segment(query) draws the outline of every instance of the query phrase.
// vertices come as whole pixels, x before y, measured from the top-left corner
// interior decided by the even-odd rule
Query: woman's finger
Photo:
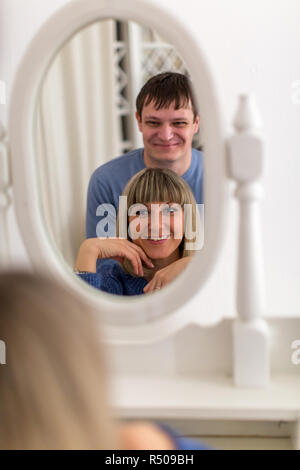
[[[152,292],[156,292],[160,290],[162,286],[162,283],[160,279],[157,279],[157,280],[154,285],[152,289]]]
[[[128,242],[131,247],[139,253],[141,257],[147,265],[151,268],[155,267],[154,266],[152,262],[147,256],[143,249],[135,244],[129,241]]]
[[[150,280],[146,286],[145,286],[143,290],[144,292],[145,293],[149,293],[151,291],[152,281],[153,283],[152,279],[151,282]]]
[[[145,287],[144,289],[144,293],[151,293],[159,291],[163,286],[162,280],[158,277],[154,277]]]
[[[124,256],[131,261],[134,271],[138,276],[143,276],[143,271],[141,259],[139,255],[135,250],[130,247],[126,247],[124,250]]]

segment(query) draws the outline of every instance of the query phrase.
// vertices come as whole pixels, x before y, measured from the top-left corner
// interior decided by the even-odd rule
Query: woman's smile
[[[168,238],[156,239],[146,239],[147,241],[148,242],[153,245],[161,245],[167,242],[170,238],[169,236]]]

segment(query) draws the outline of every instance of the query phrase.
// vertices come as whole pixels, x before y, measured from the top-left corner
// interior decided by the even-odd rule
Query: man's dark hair
[[[138,94],[136,101],[136,106],[137,112],[141,120],[143,107],[148,105],[153,101],[155,109],[168,108],[173,103],[175,103],[175,109],[186,108],[191,103],[194,116],[194,121],[198,113],[190,79],[183,74],[171,72],[165,72],[154,76],[147,81]]]

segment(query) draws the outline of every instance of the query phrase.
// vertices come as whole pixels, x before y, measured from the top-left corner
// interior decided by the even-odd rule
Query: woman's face
[[[129,209],[129,231],[132,241],[143,249],[149,258],[154,259],[163,259],[168,257],[178,249],[184,234],[184,213],[182,207],[178,204],[170,202],[166,203],[160,202],[151,202],[153,203],[136,204]]]

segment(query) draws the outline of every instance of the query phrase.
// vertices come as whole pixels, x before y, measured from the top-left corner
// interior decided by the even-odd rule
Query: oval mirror
[[[46,269],[69,290],[85,299],[107,326],[139,327],[159,320],[172,319],[174,313],[197,293],[212,272],[223,238],[227,191],[225,168],[225,133],[216,86],[205,57],[199,46],[183,25],[168,12],[140,0],[128,0],[118,4],[103,0],[78,0],[65,6],[46,22],[31,42],[17,72],[14,84],[10,109],[9,132],[13,162],[14,193],[17,216],[27,250],[35,268]],[[203,144],[205,222],[203,248],[198,250],[182,274],[160,291],[152,295],[135,296],[131,298],[108,295],[90,287],[73,274],[74,253],[84,235],[83,226],[87,182],[93,170],[106,159],[141,145],[140,137],[131,120],[135,98],[145,77],[133,67],[143,68],[137,59],[129,67],[122,49],[122,38],[131,41],[131,53],[139,42],[142,33],[162,40],[172,53],[184,73],[188,71],[192,79],[200,116],[201,144]],[[88,88],[86,69],[81,68],[74,79],[72,68],[68,62],[74,52],[73,65],[79,62],[98,61],[91,70],[96,76],[88,78],[96,83],[96,99],[109,102],[116,92],[111,75],[100,73],[106,64],[110,64],[110,73],[115,75],[116,69],[113,57],[119,57],[118,66],[118,112],[107,116],[109,107],[93,107],[95,115],[85,116],[84,98],[95,99]],[[72,127],[68,119],[52,135],[49,121],[45,133],[47,115],[64,114],[64,100],[71,100],[75,79],[79,97],[76,106],[82,110],[88,132],[83,132],[79,120]],[[47,105],[47,81],[64,80],[65,92],[61,95],[57,87],[56,100]],[[89,149],[89,138],[92,134],[95,140],[93,147],[98,149],[103,161],[89,155],[90,167],[82,163]],[[111,38],[111,46],[119,48],[116,55],[112,57],[108,47],[104,47],[101,38]],[[52,141],[52,148],[56,148],[56,153],[52,159],[44,136]],[[101,135],[95,131],[95,125],[101,121],[104,125],[108,124]],[[98,50],[93,51],[87,46],[98,38]],[[78,158],[71,174],[70,163],[76,154]],[[65,214],[58,210],[59,201],[64,201]],[[75,142],[84,142],[79,152]],[[77,52],[85,45],[80,57]],[[62,72],[64,66],[65,75],[56,76]],[[77,183],[82,190],[76,192]],[[63,180],[69,181],[64,188]],[[57,214],[64,219],[56,219]]]
[[[86,244],[82,244],[85,237],[116,237],[118,203],[132,172],[136,173],[148,166],[167,163],[172,170],[173,164],[194,192],[200,213],[197,250],[202,249],[204,234],[204,214],[202,201],[203,165],[198,119],[192,109],[184,108],[170,112],[170,108],[143,107],[142,133],[136,119],[136,98],[140,90],[151,77],[164,77],[161,87],[165,94],[166,81],[169,87],[187,86],[189,72],[178,52],[155,31],[135,22],[110,19],[96,22],[76,33],[59,51],[50,65],[43,81],[36,110],[35,150],[41,191],[42,212],[46,226],[54,244],[69,265],[73,268],[81,245],[81,257]],[[156,264],[155,268],[145,272],[150,281],[156,270],[162,269],[181,257],[186,257],[179,273],[189,261],[192,249],[184,250],[180,213],[177,198],[172,207],[161,207],[161,240],[152,240],[150,233],[139,239],[137,232],[133,241],[137,246],[141,246]],[[120,277],[121,285],[111,286],[110,278],[99,284],[102,291],[129,293],[133,295],[140,293],[147,279],[136,285],[136,278]],[[110,272],[114,282],[118,282],[117,276],[134,269],[127,262],[121,264],[122,273],[114,262],[98,263],[101,276]],[[135,201],[143,204],[143,211],[138,218],[132,219],[131,233],[137,226],[137,219],[145,230],[149,217],[145,217],[144,200]],[[154,279],[149,286],[149,292],[156,292]],[[88,279],[97,281],[97,276],[81,276]],[[168,129],[161,125],[161,119],[168,122]],[[182,188],[178,188],[181,197],[187,197]],[[107,209],[108,203],[112,213],[110,220]],[[185,233],[193,233],[193,229],[186,228]],[[165,179],[169,176],[155,176]],[[157,143],[162,144],[157,151]],[[124,155],[120,162],[119,155]],[[90,240],[95,245],[100,243]],[[128,237],[130,231],[126,226]],[[145,151],[143,140],[145,135]]]

